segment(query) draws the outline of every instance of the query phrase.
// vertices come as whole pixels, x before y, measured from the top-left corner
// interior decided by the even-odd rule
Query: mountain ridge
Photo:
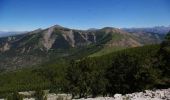
[[[110,52],[131,47],[136,47],[151,44],[156,44],[160,43],[163,39],[164,35],[150,33],[148,34],[144,33],[140,34],[136,33],[130,33],[120,29],[111,27],[105,27],[101,29],[89,30],[79,30],[66,28],[58,25],[55,25],[45,29],[39,29],[23,34],[12,36],[11,36],[0,38],[0,56],[1,54],[0,60],[1,58],[0,64],[2,69],[11,69],[11,65],[14,69],[40,64],[51,59],[58,59],[67,57],[71,56],[78,57],[77,55],[81,56],[82,57],[88,56],[92,54],[99,56]],[[4,63],[7,62],[9,63]]]

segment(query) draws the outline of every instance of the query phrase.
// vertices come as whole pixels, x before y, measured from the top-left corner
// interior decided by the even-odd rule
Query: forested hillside
[[[122,93],[122,94],[131,92],[140,91],[147,89],[162,88],[166,88],[170,86],[170,55],[170,32],[166,38],[164,42],[159,45],[149,45],[141,47],[137,47],[123,50],[115,52],[105,55],[97,57],[87,57],[80,60],[70,60],[60,59],[60,63],[50,62],[37,67],[19,70],[14,72],[2,73],[0,75],[0,93],[2,94],[16,91],[33,90],[38,90],[49,89],[54,92],[59,93],[71,93],[73,96],[84,97],[91,95],[94,97],[100,95],[112,95],[115,93]]]

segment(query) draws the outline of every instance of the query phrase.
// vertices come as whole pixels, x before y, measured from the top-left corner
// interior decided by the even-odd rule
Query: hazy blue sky
[[[37,28],[45,28],[53,25],[58,24],[65,27],[82,29],[95,28],[99,28],[107,26],[122,28],[123,27],[149,27],[161,25],[170,25],[170,0],[0,0],[0,30],[7,30],[12,31],[17,30],[21,31],[26,30],[33,30]]]

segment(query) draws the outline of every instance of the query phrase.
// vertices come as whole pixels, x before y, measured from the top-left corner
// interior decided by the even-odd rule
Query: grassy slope
[[[95,53],[89,56],[92,57],[101,56],[107,54],[121,50],[125,49],[125,47],[117,46],[113,47],[106,47]]]
[[[128,47],[122,46],[110,46],[112,47],[107,46],[107,42],[106,44],[102,49],[97,52],[96,52],[89,56],[91,57],[100,56],[108,54],[114,52],[125,49],[126,48]],[[112,33],[111,40],[114,44],[114,42],[117,43],[115,42],[122,40],[120,39],[131,38],[130,36],[117,33],[114,33],[113,35]],[[109,45],[109,42],[108,43]]]

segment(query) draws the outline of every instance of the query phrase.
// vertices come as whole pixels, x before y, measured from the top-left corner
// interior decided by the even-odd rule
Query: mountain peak
[[[65,28],[62,26],[57,24],[55,25],[54,25],[51,27],[49,28]]]
[[[113,27],[103,27],[105,28],[101,28],[104,29],[117,29]]]
[[[94,31],[99,29],[96,28],[91,28],[87,29],[87,31]]]
[[[17,65],[24,66],[38,64],[42,62],[41,60],[46,59],[46,57],[38,57],[41,56],[47,56],[52,53],[57,53],[57,55],[61,57],[69,56],[76,52],[85,48],[89,49],[89,47],[92,47],[90,51],[91,52],[93,52],[97,50],[102,53],[102,49],[103,50],[114,48],[123,48],[134,47],[143,45],[151,43],[160,43],[161,39],[160,35],[150,34],[132,34],[123,30],[117,28],[109,27],[104,27],[104,28],[93,31],[83,30],[85,31],[66,28],[59,25],[55,25],[45,29],[38,29],[31,32],[26,33],[23,35],[17,35],[10,37],[8,37],[0,38],[0,54],[4,54],[12,52],[14,52],[13,54],[18,56],[19,55],[31,55],[24,58],[18,58],[23,60],[20,62],[16,62],[16,57],[6,58],[11,61],[10,63],[6,65],[10,68],[11,64],[16,67]],[[4,64],[2,63],[8,61],[0,61],[0,65]],[[62,54],[58,53],[58,52],[62,51]],[[40,59],[39,62],[35,60]],[[38,54],[36,53],[39,52]],[[30,59],[31,56],[31,61]]]

